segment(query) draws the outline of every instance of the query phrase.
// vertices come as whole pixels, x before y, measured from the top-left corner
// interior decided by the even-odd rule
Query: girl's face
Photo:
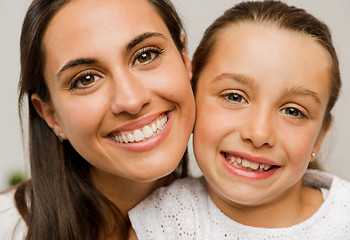
[[[194,100],[190,85],[190,63],[186,54],[183,59],[178,51],[164,22],[150,4],[144,0],[76,0],[67,4],[54,16],[47,29],[43,40],[46,63],[44,73],[51,97],[51,103],[44,103],[35,94],[32,99],[33,103],[49,125],[57,135],[62,132],[65,139],[69,140],[73,147],[97,170],[137,181],[149,181],[168,174],[177,166],[186,148],[194,124]]]
[[[311,156],[312,152],[318,153],[323,138],[327,130],[321,128],[329,96],[330,79],[329,81],[330,61],[327,52],[317,42],[307,35],[279,29],[273,26],[246,23],[229,27],[219,33],[212,56],[200,76],[196,93],[197,115],[194,133],[194,148],[196,159],[208,182],[209,193],[219,207],[235,204],[247,206],[257,206],[277,201],[296,191],[309,162],[313,160]]]

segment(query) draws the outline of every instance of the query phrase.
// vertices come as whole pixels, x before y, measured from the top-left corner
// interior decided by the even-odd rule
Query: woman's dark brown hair
[[[36,240],[40,239],[83,240],[95,240],[100,238],[104,239],[111,234],[116,234],[122,239],[127,239],[129,224],[128,220],[124,218],[118,208],[96,189],[89,174],[90,164],[75,151],[68,141],[60,142],[54,133],[37,113],[31,102],[32,94],[37,93],[43,101],[50,101],[50,95],[44,78],[43,71],[45,60],[45,52],[43,48],[43,36],[50,21],[61,8],[72,0],[34,0],[31,4],[24,19],[20,42],[21,72],[19,84],[19,96],[18,103],[22,126],[25,112],[28,111],[29,117],[29,131],[28,138],[31,179],[18,186],[15,195],[16,205],[28,227],[26,239]],[[183,30],[182,23],[173,6],[169,0],[147,0],[161,17],[167,26],[174,42],[180,53],[184,47],[181,37]],[[113,228],[108,220],[111,216],[116,220]],[[186,166],[186,152],[181,163]],[[186,175],[185,167],[180,174]]]
[[[341,86],[341,81],[338,58],[334,47],[332,41],[331,33],[327,25],[302,9],[291,6],[279,1],[269,1],[242,2],[227,10],[222,16],[215,20],[213,24],[208,27],[199,45],[194,54],[192,62],[193,66],[193,74],[192,85],[194,93],[196,93],[196,89],[201,72],[208,63],[215,48],[215,43],[220,32],[233,25],[244,23],[251,23],[270,24],[284,30],[292,31],[305,34],[311,37],[323,47],[329,54],[331,60],[330,79],[330,95],[323,122],[323,127],[326,128],[331,123],[332,119],[331,111],[338,98]],[[310,163],[309,168],[321,169],[316,160]]]

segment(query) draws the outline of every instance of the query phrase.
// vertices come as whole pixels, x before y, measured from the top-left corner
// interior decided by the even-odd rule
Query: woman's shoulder
[[[0,239],[24,239],[25,234],[26,230],[26,226],[19,212],[18,211],[15,203],[14,196],[16,190],[13,189],[0,194]]]

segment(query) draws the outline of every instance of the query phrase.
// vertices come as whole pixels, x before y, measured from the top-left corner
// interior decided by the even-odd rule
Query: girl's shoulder
[[[133,227],[139,239],[166,239],[166,236],[173,236],[179,234],[183,234],[190,236],[196,232],[196,228],[203,219],[208,219],[209,198],[206,188],[204,178],[190,178],[180,179],[168,186],[160,188],[155,191],[148,197],[129,212],[129,217]]]
[[[149,205],[160,206],[164,207],[168,206],[174,207],[174,202],[178,203],[179,202],[187,202],[198,201],[202,200],[208,196],[207,189],[206,191],[205,181],[203,177],[199,178],[193,178],[187,177],[189,178],[179,179],[168,186],[162,187],[156,190],[136,207],[135,209],[145,208]]]
[[[26,226],[20,214],[17,209],[14,199],[15,189],[8,191],[0,194],[0,239],[24,239],[26,231]]]

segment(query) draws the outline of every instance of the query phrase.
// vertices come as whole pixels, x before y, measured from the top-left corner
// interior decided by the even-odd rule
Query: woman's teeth
[[[145,125],[144,127],[132,131],[124,132],[118,132],[116,135],[112,136],[112,140],[121,143],[128,143],[139,142],[155,136],[161,132],[164,128],[168,121],[167,117],[165,114],[164,116],[149,124],[150,125]]]
[[[243,169],[250,170],[254,170],[262,172],[262,171],[266,171],[270,169],[271,169],[272,165],[266,164],[260,164],[255,162],[251,162],[245,159],[242,159],[238,157],[237,158],[233,156],[226,155],[226,160],[234,166]]]

